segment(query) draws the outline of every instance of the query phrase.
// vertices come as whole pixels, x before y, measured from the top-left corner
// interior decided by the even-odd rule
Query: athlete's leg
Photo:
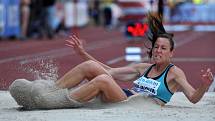
[[[76,89],[72,90],[71,94],[70,92],[70,97],[75,100],[81,102],[86,102],[92,99],[98,95],[101,94],[103,102],[117,102],[122,101],[127,99],[127,97],[126,95],[115,81],[109,75],[103,74],[96,77],[90,81],[82,85]]]
[[[92,79],[99,75],[104,74],[108,74],[106,70],[101,66],[97,63],[93,61],[89,60],[91,61],[87,61],[82,63],[78,65],[67,73],[61,78],[56,82],[57,86],[61,87],[62,88],[71,88],[77,85],[82,81],[85,79],[91,80]]]

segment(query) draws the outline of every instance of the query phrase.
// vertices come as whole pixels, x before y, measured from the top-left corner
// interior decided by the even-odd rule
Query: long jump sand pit
[[[0,121],[147,121],[206,121],[215,121],[215,92],[207,92],[204,96],[201,101],[196,104],[191,104],[184,95],[180,91],[174,94],[171,101],[165,106],[161,107],[152,103],[148,100],[144,98],[139,96],[132,98],[127,101],[121,103],[109,104],[94,103],[81,108],[71,109],[64,109],[42,110],[34,110],[28,111],[20,110],[20,108],[15,101],[10,95],[8,91],[0,91]]]

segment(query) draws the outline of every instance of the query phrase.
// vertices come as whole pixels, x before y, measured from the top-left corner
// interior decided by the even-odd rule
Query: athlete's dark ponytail
[[[152,46],[151,47],[149,51],[149,54],[148,52],[150,59],[152,56],[152,50],[156,41],[158,37],[161,37],[168,38],[168,39],[170,43],[171,49],[170,47],[171,52],[174,48],[174,44],[173,37],[174,35],[172,33],[168,33],[166,32],[162,22],[162,17],[160,16],[156,16],[151,14],[153,13],[148,13],[147,17],[147,21],[148,23],[149,29],[147,33],[147,37],[149,41],[151,41]]]

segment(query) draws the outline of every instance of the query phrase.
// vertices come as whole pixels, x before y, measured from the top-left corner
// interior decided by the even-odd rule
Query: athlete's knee
[[[81,68],[85,70],[89,70],[87,71],[91,70],[95,70],[95,67],[98,67],[100,65],[94,61],[90,60],[89,60],[87,61],[86,61],[81,64]]]
[[[98,63],[94,61],[90,60],[86,61],[81,64],[85,66],[86,67],[88,67],[91,66],[89,67],[93,66],[98,65]]]
[[[106,87],[112,84],[113,82],[113,81],[112,77],[106,74],[102,74],[98,76],[93,79],[93,82],[97,84],[98,86],[102,88],[106,86]]]
[[[101,65],[94,61],[90,60],[85,62],[84,62],[82,66],[82,69],[85,74],[89,77],[95,78],[94,77],[101,74],[102,73],[106,73],[105,70]]]

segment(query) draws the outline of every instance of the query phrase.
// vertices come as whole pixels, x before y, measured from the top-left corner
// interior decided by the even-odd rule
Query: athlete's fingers
[[[69,36],[69,39],[65,41],[70,42],[75,41],[74,37],[73,36]]]
[[[75,46],[75,45],[74,41],[66,40],[64,41],[69,42],[65,44],[70,45]]]
[[[81,40],[76,36],[74,36],[74,37],[79,45],[81,44]]]
[[[69,36],[69,39],[70,37],[69,41],[75,41],[75,37],[74,39],[73,35]]]
[[[74,41],[75,45],[79,46],[78,40],[75,39]]]
[[[64,40],[69,43],[66,44],[70,43],[69,44],[75,45],[75,43],[74,42],[69,40]]]
[[[69,44],[65,44],[67,46],[75,48],[74,47],[74,46]]]
[[[70,43],[68,44],[67,42],[68,45],[75,46],[75,43]]]
[[[212,83],[214,78],[212,72],[210,70],[206,70],[208,71],[206,72],[202,75],[202,78],[207,85],[210,85]]]
[[[212,72],[208,72],[208,75],[207,73],[209,80],[213,80],[213,76]]]
[[[70,40],[74,41],[76,39],[72,36],[74,35],[71,35],[69,36]]]
[[[204,74],[211,71],[210,68],[207,68],[207,70],[201,69],[201,73]]]
[[[82,45],[84,40],[80,39],[79,40],[79,44]]]
[[[208,67],[207,72],[211,72],[211,69],[209,68]]]
[[[78,40],[73,36],[69,36],[71,37],[71,40],[65,40],[68,42],[74,45],[75,47],[75,45],[78,46],[79,46]]]
[[[70,42],[74,42],[70,40],[64,40],[70,43]]]
[[[210,80],[213,80],[213,75],[210,68],[208,68],[206,72],[207,75]]]
[[[78,39],[76,35],[72,35],[71,38],[73,41],[73,43],[74,41],[76,45],[80,45],[79,39]]]
[[[78,37],[75,35],[71,36],[75,39],[73,40],[78,40]]]
[[[74,35],[71,37],[73,41],[76,41],[76,37],[75,39]]]

